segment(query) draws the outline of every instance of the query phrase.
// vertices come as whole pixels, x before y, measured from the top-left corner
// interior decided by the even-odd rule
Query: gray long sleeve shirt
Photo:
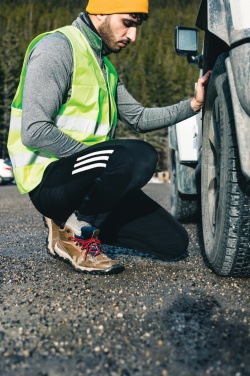
[[[27,146],[59,158],[66,157],[81,151],[87,146],[77,141],[76,141],[64,133],[55,126],[54,120],[62,104],[69,100],[71,89],[71,82],[73,70],[73,60],[72,49],[70,43],[64,35],[59,33],[56,33],[45,37],[34,47],[29,56],[27,66],[27,72],[25,81],[23,101],[22,136],[22,142]],[[117,87],[117,101],[118,117],[122,122],[136,131],[142,133],[163,128],[172,125],[196,114],[190,106],[191,99],[179,103],[174,105],[160,108],[145,108],[130,95],[120,80]],[[93,26],[88,25],[89,19],[84,14],[80,14],[78,18],[74,21],[73,26],[78,27],[88,40],[105,75],[105,71],[102,58],[107,54],[107,47],[102,44],[102,40],[93,38]]]

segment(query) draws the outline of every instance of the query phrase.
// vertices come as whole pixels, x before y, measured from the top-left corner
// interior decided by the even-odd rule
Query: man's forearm
[[[119,116],[120,120],[138,132],[143,133],[167,127],[195,115],[196,113],[191,106],[191,99],[180,102],[174,105],[165,107],[157,108],[145,108],[132,97],[128,92],[124,86],[120,83],[117,90],[117,101]]]

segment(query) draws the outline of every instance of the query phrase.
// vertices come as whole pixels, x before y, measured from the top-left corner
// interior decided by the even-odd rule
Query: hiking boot
[[[57,241],[58,236],[59,226],[51,219],[44,216],[43,215],[43,219],[45,227],[48,228],[48,236],[46,241],[47,243],[47,249],[49,254],[54,257],[55,256],[56,256],[54,248]]]
[[[62,258],[69,261],[76,270],[88,273],[99,274],[112,274],[122,272],[125,268],[107,257],[102,251],[100,241],[98,238],[99,230],[90,226],[83,226],[81,229],[81,236],[75,235],[73,228],[66,224],[63,228],[59,228],[57,242],[55,246],[55,253]]]

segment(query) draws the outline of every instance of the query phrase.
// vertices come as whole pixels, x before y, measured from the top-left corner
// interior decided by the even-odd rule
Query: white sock
[[[80,236],[81,236],[81,228],[85,226],[86,226],[90,227],[91,225],[87,222],[83,221],[79,221],[77,218],[75,213],[73,213],[67,220],[65,224],[67,226],[71,227],[73,230],[75,235]]]

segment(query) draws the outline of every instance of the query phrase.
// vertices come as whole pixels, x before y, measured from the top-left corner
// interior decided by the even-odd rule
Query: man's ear
[[[99,21],[101,22],[105,20],[107,16],[108,15],[101,14],[97,14],[96,16]]]
[[[99,28],[105,20],[107,16],[107,15],[100,14],[94,15],[89,14],[89,16],[91,20],[97,31],[99,30]]]

